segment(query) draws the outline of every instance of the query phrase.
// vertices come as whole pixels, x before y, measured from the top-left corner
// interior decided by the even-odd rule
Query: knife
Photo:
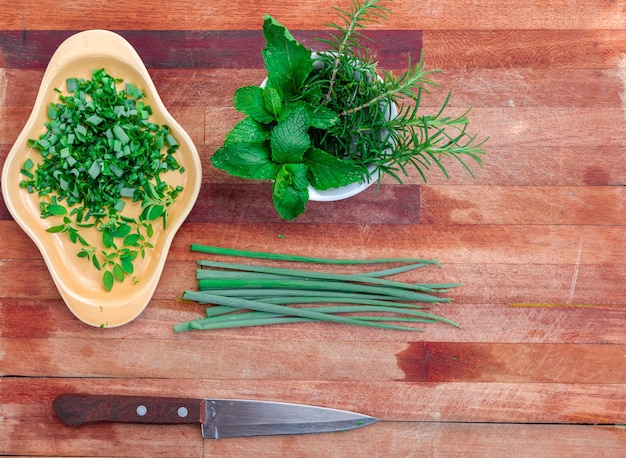
[[[197,399],[132,396],[78,394],[64,394],[55,399],[53,405],[56,414],[69,426],[78,426],[93,422],[109,422],[167,424],[201,424],[203,439],[214,439],[231,437],[318,433],[350,430],[376,423],[376,418],[352,412],[328,408],[297,404],[266,401],[217,399]]]

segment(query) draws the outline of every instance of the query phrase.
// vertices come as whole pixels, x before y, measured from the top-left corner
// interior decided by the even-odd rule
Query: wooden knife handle
[[[155,424],[178,424],[201,423],[204,417],[204,399],[169,398],[138,396],[99,395],[79,394],[65,394],[56,398],[53,404],[54,409],[58,416],[67,424],[71,426],[78,426],[86,423],[99,422],[148,423]]]

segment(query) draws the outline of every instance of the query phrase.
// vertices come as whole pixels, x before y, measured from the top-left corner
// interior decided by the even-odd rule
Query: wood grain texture
[[[224,0],[213,1],[209,4],[201,0],[194,0],[161,4],[156,9],[150,0],[123,0],[113,5],[86,2],[80,5],[81,14],[77,15],[75,4],[45,0],[38,2],[38,9],[33,9],[26,0],[3,3],[5,29],[10,30],[38,30],[102,28],[141,30],[175,29],[208,30],[259,29],[265,12],[274,15],[291,28],[300,29],[320,27],[332,19],[332,6],[349,9],[350,0],[337,0],[331,4],[322,0],[311,0],[295,5],[289,2],[281,3],[270,0],[239,0],[235,2]],[[621,1],[594,0],[578,3],[562,0],[546,2],[541,0],[504,2],[496,0],[477,2],[470,0],[396,1],[390,7],[394,13],[387,24],[389,28],[424,30],[433,29],[489,30],[494,29],[621,29],[626,21],[626,12]],[[53,23],[38,11],[55,11],[55,19]]]
[[[166,106],[191,136],[201,155],[203,178],[199,201],[175,238],[152,301],[139,318],[120,328],[98,329],[83,325],[65,306],[36,246],[14,221],[0,198],[0,456],[208,457],[351,456],[396,457],[619,457],[626,447],[626,261],[626,196],[626,1],[552,1],[394,0],[390,20],[371,29],[382,67],[401,72],[408,58],[423,51],[428,68],[444,70],[432,76],[441,86],[422,97],[423,114],[433,112],[452,90],[448,114],[458,114],[470,107],[471,131],[490,137],[482,167],[473,167],[474,179],[459,164],[448,162],[449,180],[433,169],[425,184],[413,170],[401,185],[385,177],[378,194],[373,187],[355,199],[331,204],[311,203],[305,217],[289,223],[277,218],[267,195],[270,183],[252,183],[226,175],[211,166],[210,157],[240,116],[232,107],[232,95],[239,86],[259,84],[265,76],[261,57],[263,13],[271,13],[310,46],[332,18],[332,6],[348,7],[350,0],[288,2],[261,0],[91,2],[0,0],[0,164],[4,160],[30,114],[48,60],[60,42],[74,31],[101,27],[118,31],[138,49]],[[197,260],[227,258],[191,252],[192,243],[283,253],[340,258],[409,257],[438,258],[443,265],[397,275],[398,280],[416,283],[463,283],[449,292],[452,303],[430,305],[429,310],[462,325],[427,324],[422,332],[394,332],[332,324],[295,324],[203,332],[173,333],[173,325],[203,316],[205,306],[181,299],[183,290],[195,289]],[[378,417],[380,423],[346,433],[204,441],[195,425],[96,424],[70,429],[54,413],[51,402],[61,394],[78,392],[196,398],[243,398],[302,403],[349,410]],[[310,267],[338,272],[360,272],[359,266]],[[243,262],[287,266],[292,264],[249,260]]]
[[[150,68],[200,68],[204,70],[218,68],[263,68],[264,62],[261,53],[265,43],[261,30],[244,31],[240,30],[227,31],[159,30],[149,32],[141,30],[114,30],[125,38],[138,52],[146,66]],[[0,31],[0,65],[9,68],[45,68],[50,58],[58,46],[66,39],[79,31],[75,29],[58,31]],[[373,47],[382,62],[391,67],[405,66],[408,53],[419,55],[421,51],[422,31],[399,31],[373,30],[366,33],[369,39],[378,44]],[[294,37],[312,49],[327,50],[327,46],[317,41],[317,37],[327,37],[329,31],[315,30],[294,31]]]

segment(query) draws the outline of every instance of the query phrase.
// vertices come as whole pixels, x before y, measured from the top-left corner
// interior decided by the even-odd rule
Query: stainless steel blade
[[[369,425],[376,422],[376,418],[348,411],[305,405],[264,401],[205,399],[206,418],[202,426],[202,434],[204,438],[218,439],[228,437],[319,433],[349,430]]]

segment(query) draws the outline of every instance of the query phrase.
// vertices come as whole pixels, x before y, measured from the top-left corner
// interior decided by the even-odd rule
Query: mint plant
[[[319,190],[329,189],[367,180],[388,174],[402,184],[401,175],[408,176],[407,167],[414,167],[425,182],[426,172],[433,164],[448,178],[443,159],[449,157],[458,160],[473,177],[465,157],[481,165],[482,142],[467,132],[469,121],[466,113],[457,117],[443,116],[450,94],[435,115],[422,115],[418,110],[422,93],[436,84],[429,77],[435,71],[426,71],[422,57],[415,65],[409,59],[407,70],[398,76],[387,70],[378,71],[374,55],[362,44],[365,40],[361,32],[368,24],[386,19],[390,11],[380,4],[382,0],[354,0],[350,11],[337,9],[341,24],[329,24],[333,29],[328,38],[318,39],[329,48],[317,54],[298,42],[286,28],[269,15],[265,15],[263,29],[266,45],[262,52],[268,77],[263,87],[247,86],[239,88],[233,96],[234,107],[246,116],[227,134],[223,145],[212,156],[212,165],[232,175],[248,179],[272,181],[272,198],[278,214],[286,220],[292,220],[304,212],[309,196],[309,186]]]

